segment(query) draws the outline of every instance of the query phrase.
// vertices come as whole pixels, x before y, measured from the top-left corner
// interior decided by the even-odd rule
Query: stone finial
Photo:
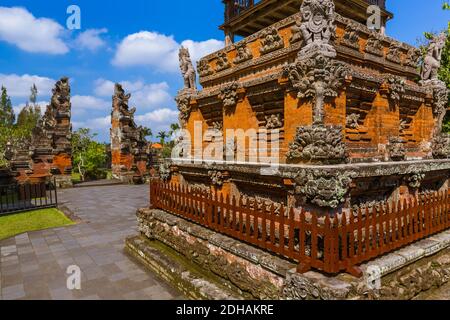
[[[427,49],[427,52],[423,62],[421,74],[422,81],[425,83],[428,82],[438,81],[438,71],[441,65],[442,52],[445,46],[446,40],[446,33],[442,33],[439,35],[434,37],[431,41]]]
[[[302,23],[300,28],[302,33],[303,39],[306,45],[299,53],[299,58],[307,56],[316,52],[320,52],[325,55],[331,57],[336,57],[336,51],[331,43],[335,36],[336,32],[336,28],[334,24],[335,20],[335,5],[333,0],[304,0],[301,6]]]
[[[196,81],[196,72],[193,65],[191,60],[189,51],[187,48],[181,47],[179,51],[179,59],[181,72],[184,80],[184,90],[197,90]]]

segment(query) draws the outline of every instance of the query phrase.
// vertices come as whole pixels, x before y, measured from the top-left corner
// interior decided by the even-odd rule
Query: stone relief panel
[[[262,55],[264,55],[274,51],[280,49],[284,48],[284,44],[283,40],[276,29],[274,28],[267,28],[262,35],[261,46],[260,51]]]
[[[235,59],[233,61],[234,64],[239,64],[250,60],[253,59],[253,55],[252,53],[245,42],[238,45],[237,44],[236,51],[237,55]]]
[[[311,163],[330,164],[345,163],[347,156],[346,147],[344,142],[343,129],[341,126],[312,125],[314,126],[299,127],[293,142],[290,144],[287,156],[288,160],[293,161],[298,161]]]

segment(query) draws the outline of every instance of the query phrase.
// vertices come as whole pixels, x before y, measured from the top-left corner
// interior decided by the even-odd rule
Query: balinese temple
[[[450,163],[450,137],[442,132],[442,123],[448,108],[448,89],[438,78],[442,50],[446,40],[446,35],[434,36],[423,58],[420,49],[388,37],[388,21],[393,18],[384,1],[344,0],[264,0],[258,1],[224,0],[225,22],[220,27],[225,33],[226,47],[199,60],[197,68],[201,90],[196,87],[196,74],[187,49],[180,49],[180,66],[185,83],[177,98],[181,125],[185,131],[171,162],[161,176],[165,181],[152,183],[151,192],[152,209],[139,210],[138,215],[142,238],[129,239],[126,246],[149,266],[182,289],[188,285],[187,294],[198,298],[319,299],[414,298],[428,289],[411,283],[445,283],[450,259],[441,250],[450,245],[448,198]],[[165,252],[161,247],[178,254],[187,264],[176,267],[160,256]],[[381,281],[379,287],[367,287],[367,278]],[[374,13],[379,24],[366,23]],[[182,279],[175,274],[185,272]]]

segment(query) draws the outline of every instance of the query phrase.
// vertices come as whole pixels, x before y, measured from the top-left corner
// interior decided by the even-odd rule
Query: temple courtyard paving
[[[89,299],[183,299],[180,293],[146,270],[124,253],[124,241],[126,237],[137,233],[136,209],[148,206],[148,186],[128,186],[120,185],[85,188],[77,188],[59,191],[59,203],[74,213],[82,221],[74,226],[27,233],[8,239],[0,241],[0,299]],[[67,290],[67,267],[77,265],[81,270],[81,290]]]

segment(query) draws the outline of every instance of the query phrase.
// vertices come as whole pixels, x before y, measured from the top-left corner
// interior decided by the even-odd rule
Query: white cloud
[[[105,110],[109,111],[111,108],[111,102],[106,101],[92,96],[84,96],[76,95],[71,98],[72,106],[72,110],[76,110],[79,109],[88,111],[91,110]]]
[[[149,126],[148,122],[149,123],[154,124],[152,125],[159,124],[159,125],[164,124],[168,125],[170,124],[178,121],[178,112],[174,110],[166,108],[162,108],[145,114],[144,115],[136,116],[136,121],[146,126]]]
[[[131,93],[130,106],[135,106],[138,110],[158,108],[172,104],[173,99],[169,92],[169,85],[165,82],[149,84],[142,81],[120,81],[125,91]],[[96,95],[104,97],[111,97],[114,93],[114,82],[103,79],[99,79],[94,82],[95,87],[94,91]]]
[[[14,98],[20,98],[29,97],[30,93],[30,88],[35,83],[38,90],[38,95],[46,97],[51,95],[51,91],[55,84],[56,80],[50,78],[37,76],[38,75],[30,75],[26,74],[22,75],[10,74],[0,74],[0,86],[6,87],[10,96]]]
[[[62,54],[68,53],[69,49],[63,40],[64,28],[59,24],[51,19],[34,17],[30,12],[23,8],[15,7],[10,8],[6,7],[0,7],[0,39],[16,46],[25,51],[35,53]]]
[[[76,48],[79,49],[86,49],[92,51],[96,51],[100,48],[106,45],[106,42],[99,36],[106,33],[109,31],[105,28],[102,29],[89,29],[79,34],[77,38],[75,39],[74,43]]]
[[[123,67],[136,66],[148,66],[156,68],[156,70],[164,72],[177,72],[178,68],[178,51],[180,46],[183,45],[189,48],[191,52],[191,57],[194,63],[202,57],[208,54],[223,48],[224,42],[213,39],[201,42],[197,42],[190,40],[183,41],[182,44],[177,43],[172,36],[164,35],[156,32],[142,31],[141,32],[130,35],[123,39],[119,45],[112,63],[117,66]]]

